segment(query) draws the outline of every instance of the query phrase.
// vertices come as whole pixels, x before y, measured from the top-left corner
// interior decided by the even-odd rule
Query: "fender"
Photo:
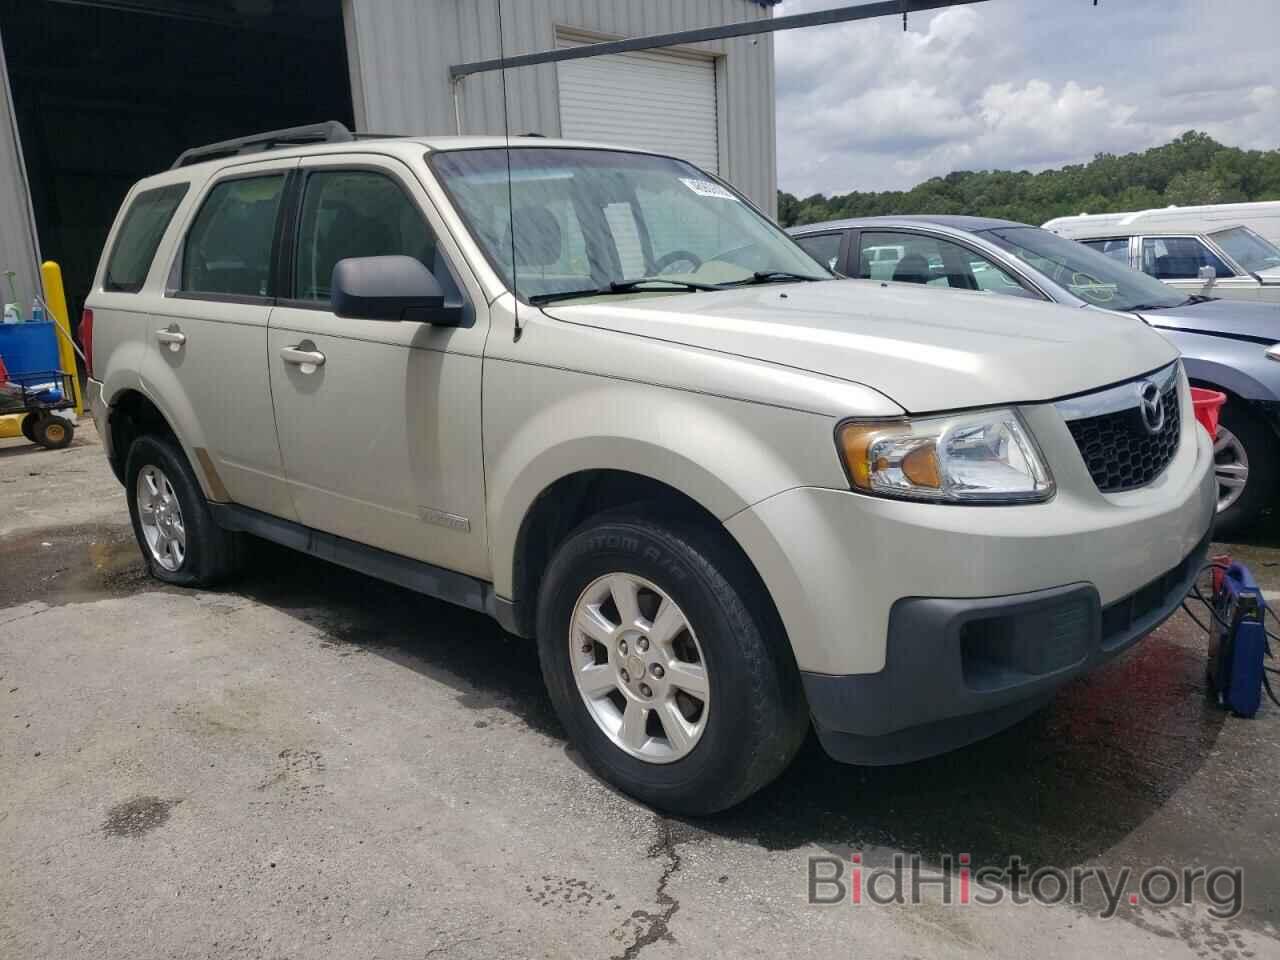
[[[1184,367],[1190,380],[1209,384],[1228,391],[1244,400],[1273,402],[1280,401],[1280,364],[1267,358],[1263,346],[1256,343],[1166,329],[1160,329],[1161,334],[1182,350]]]
[[[484,418],[491,557],[497,596],[511,597],[516,543],[522,522],[535,500],[556,481],[581,471],[603,469],[627,471],[659,481],[685,494],[722,520],[779,491],[799,486],[844,486],[845,480],[832,439],[836,418],[545,367],[519,365],[520,390],[486,389]]]

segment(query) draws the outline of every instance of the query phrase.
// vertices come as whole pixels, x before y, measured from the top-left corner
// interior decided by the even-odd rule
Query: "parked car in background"
[[[542,676],[568,737],[599,775],[650,805],[691,815],[738,803],[784,770],[813,725],[830,755],[851,762],[902,762],[950,749],[1001,729],[1043,706],[1063,684],[1132,646],[1178,607],[1202,566],[1216,502],[1211,441],[1194,423],[1187,377],[1174,347],[1142,324],[1064,308],[838,280],[738,192],[681,159],[530,137],[356,139],[335,124],[198,148],[130,191],[107,243],[85,311],[91,406],[152,575],[171,584],[201,587],[233,572],[248,532],[485,613],[538,644]]]
[[[1238,225],[1246,227],[1274,244],[1280,245],[1280,200],[1188,206],[1170,206],[1133,212],[1098,214],[1083,213],[1077,216],[1057,218],[1043,225],[1063,223],[1122,224],[1132,226],[1135,232],[1165,233],[1171,230],[1190,230],[1195,233],[1213,233]]]
[[[1159,209],[1123,214],[1084,215],[1054,219],[1044,224],[1044,228],[1060,236],[1077,241],[1187,293],[1280,304],[1280,201],[1259,203]]]
[[[1191,383],[1223,391],[1228,397],[1215,443],[1219,529],[1224,535],[1241,534],[1274,497],[1280,469],[1280,309],[1268,304],[1247,303],[1184,294],[1127,267],[1125,263],[1036,227],[1008,221],[974,217],[912,216],[856,219],[806,225],[789,230],[803,248],[851,277],[923,284],[1134,314],[1159,330],[1181,350]],[[903,252],[895,263],[883,258],[884,249]]]

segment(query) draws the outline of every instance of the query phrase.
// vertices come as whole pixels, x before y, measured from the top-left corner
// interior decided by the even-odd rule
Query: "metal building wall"
[[[768,10],[749,0],[343,0],[357,126],[374,132],[450,134],[459,132],[448,70],[454,64],[552,49],[557,45],[557,28],[609,39],[677,31],[767,17]],[[720,173],[771,214],[776,214],[776,146],[772,36],[767,35],[697,45],[687,49],[718,55]],[[555,63],[507,71],[507,90],[511,132],[560,133]],[[461,82],[459,111],[462,133],[502,133],[504,128],[502,81],[497,73],[470,76]],[[501,1],[505,51],[499,48],[498,8]]]
[[[29,315],[33,296],[40,290],[39,256],[29,190],[18,136],[16,119],[3,48],[0,43],[0,307],[9,300],[9,288],[2,274],[11,270],[16,273],[15,281],[21,301],[19,305],[24,315]]]

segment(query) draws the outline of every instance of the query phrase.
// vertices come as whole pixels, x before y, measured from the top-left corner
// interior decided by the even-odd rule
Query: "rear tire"
[[[1230,488],[1219,485],[1220,510],[1216,516],[1215,538],[1228,539],[1249,535],[1261,511],[1274,497],[1280,462],[1277,439],[1270,426],[1254,414],[1239,400],[1232,399],[1221,409],[1219,433],[1215,441],[1216,471],[1220,480],[1238,479],[1243,465],[1245,483],[1238,496],[1222,510],[1221,506]]]
[[[34,444],[38,443],[34,430],[36,419],[36,415],[32,414],[27,414],[22,421],[20,427],[22,435],[30,442]]]
[[[735,805],[777,777],[790,763],[808,731],[808,712],[789,643],[755,573],[723,534],[693,521],[676,525],[632,513],[596,517],[570,536],[554,556],[544,578],[538,602],[538,641],[543,675],[560,720],[592,769],[623,791],[656,808],[685,815],[707,815]],[[599,689],[585,673],[599,666]],[[639,615],[627,617],[627,605]]]
[[[128,453],[125,480],[129,508],[135,535],[152,576],[164,582],[184,586],[210,586],[223,580],[239,569],[241,553],[240,537],[218,527],[196,478],[179,446],[171,438],[145,434],[133,442]]]

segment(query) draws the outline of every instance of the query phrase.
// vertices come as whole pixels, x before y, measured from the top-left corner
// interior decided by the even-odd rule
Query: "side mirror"
[[[1198,273],[1198,279],[1205,282],[1207,286],[1212,286],[1216,279],[1216,268],[1211,265],[1204,265],[1199,268]]]
[[[462,323],[463,311],[460,304],[448,305],[443,288],[432,272],[418,260],[410,256],[395,255],[342,259],[334,266],[331,282],[331,307],[338,317],[357,319],[424,322],[444,326],[457,326]]]

